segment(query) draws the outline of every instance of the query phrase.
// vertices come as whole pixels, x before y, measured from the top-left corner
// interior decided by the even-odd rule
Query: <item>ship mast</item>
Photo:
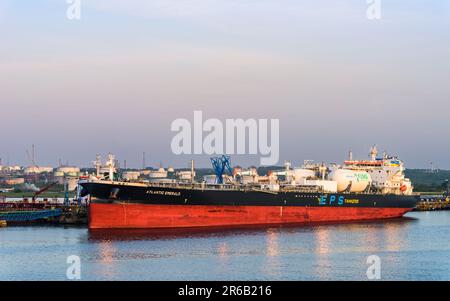
[[[100,178],[101,161],[101,155],[97,154],[96,156],[96,160],[94,161],[93,162],[94,165],[96,169],[96,177],[99,178]]]
[[[193,185],[194,181],[194,173],[195,175],[194,166],[194,160],[191,160],[191,182]]]
[[[372,147],[370,151],[370,157],[371,161],[375,161],[378,153],[378,151],[375,145],[373,146]]]
[[[115,161],[115,158],[113,154],[109,153],[108,155],[108,159],[106,163],[106,165],[109,169],[109,178],[112,182],[114,179]]]

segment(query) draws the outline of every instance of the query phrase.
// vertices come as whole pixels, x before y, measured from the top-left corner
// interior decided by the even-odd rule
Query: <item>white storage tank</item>
[[[56,172],[60,172],[66,174],[67,174],[71,173],[76,174],[80,173],[80,168],[71,166],[61,166],[57,168]]]
[[[126,180],[138,180],[141,174],[139,171],[124,171],[122,174],[122,178]]]
[[[35,174],[48,173],[53,172],[53,167],[35,166],[31,166],[24,169],[24,174]]]
[[[64,172],[59,171],[55,171],[54,173],[54,177],[64,177],[65,173],[64,175]]]
[[[71,171],[66,174],[66,175],[70,177],[78,177],[79,176],[79,172],[78,172]]]
[[[189,169],[189,171],[178,171],[176,174],[177,178],[182,181],[191,181],[192,177],[192,173]],[[195,179],[195,171],[193,175]]]
[[[314,186],[321,187],[324,192],[331,193],[335,193],[338,191],[337,188],[337,183],[336,181],[324,180],[305,180],[303,184],[303,185],[310,186]]]
[[[157,171],[150,171],[150,173],[148,175],[149,178],[167,178],[168,174],[168,173],[164,168],[160,167]]]
[[[297,168],[293,170],[293,176],[296,183],[303,183],[305,179],[314,179],[316,176],[315,171],[309,169]]]
[[[203,177],[203,182],[204,180],[206,184],[216,184],[216,175],[206,175],[204,176]]]
[[[338,192],[342,192],[346,190],[349,186],[351,182],[350,192],[362,192],[368,188],[372,181],[370,174],[364,171],[353,170],[345,169],[337,169],[329,174],[329,179],[337,182],[337,188]]]

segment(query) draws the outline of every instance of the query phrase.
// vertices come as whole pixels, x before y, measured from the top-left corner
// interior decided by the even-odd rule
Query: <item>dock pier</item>
[[[417,205],[414,211],[427,211],[446,210],[450,210],[450,197],[446,196],[438,195],[423,195],[422,197],[421,195],[421,200]]]
[[[51,200],[45,199],[41,201],[34,200],[30,202],[28,199],[24,198],[25,199],[12,201],[2,200],[0,203],[0,221],[2,221],[6,224],[19,224],[42,223],[68,225],[87,225],[88,204],[75,201],[67,203],[62,203],[55,200]],[[0,223],[1,226],[4,223]]]

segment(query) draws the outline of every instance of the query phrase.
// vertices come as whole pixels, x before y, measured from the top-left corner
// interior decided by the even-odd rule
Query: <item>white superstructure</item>
[[[378,152],[375,146],[370,149],[369,160],[353,160],[353,154],[349,151],[349,159],[341,166],[334,164],[326,165],[322,163],[314,163],[309,160],[305,161],[304,165],[300,168],[291,169],[291,164],[286,161],[284,170],[275,171],[271,174],[278,178],[278,181],[291,186],[316,186],[321,188],[323,192],[370,193],[390,194],[405,195],[411,195],[413,191],[413,187],[410,180],[406,178],[404,172],[405,170],[403,161],[395,157],[389,156],[385,154],[379,159]]]
[[[408,195],[412,194],[413,188],[410,179],[406,178],[404,174],[405,169],[403,161],[402,161],[396,157],[389,156],[385,154],[380,158],[377,157],[378,153],[376,147],[372,147],[370,153],[370,160],[348,160],[344,162],[345,169],[356,170],[360,171],[362,170],[368,173],[371,179],[371,189],[384,194],[401,194]]]

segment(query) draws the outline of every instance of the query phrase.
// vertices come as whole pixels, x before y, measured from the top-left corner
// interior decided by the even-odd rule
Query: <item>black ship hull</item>
[[[132,184],[120,182],[88,181],[79,183],[91,197],[89,224],[90,228],[167,228],[225,226],[273,224],[290,224],[320,222],[333,222],[359,220],[370,220],[399,217],[414,208],[419,200],[418,196],[368,194],[336,193],[301,192],[297,191],[271,191],[240,188],[236,189],[220,189],[186,185],[185,187],[165,187],[161,185]]]

